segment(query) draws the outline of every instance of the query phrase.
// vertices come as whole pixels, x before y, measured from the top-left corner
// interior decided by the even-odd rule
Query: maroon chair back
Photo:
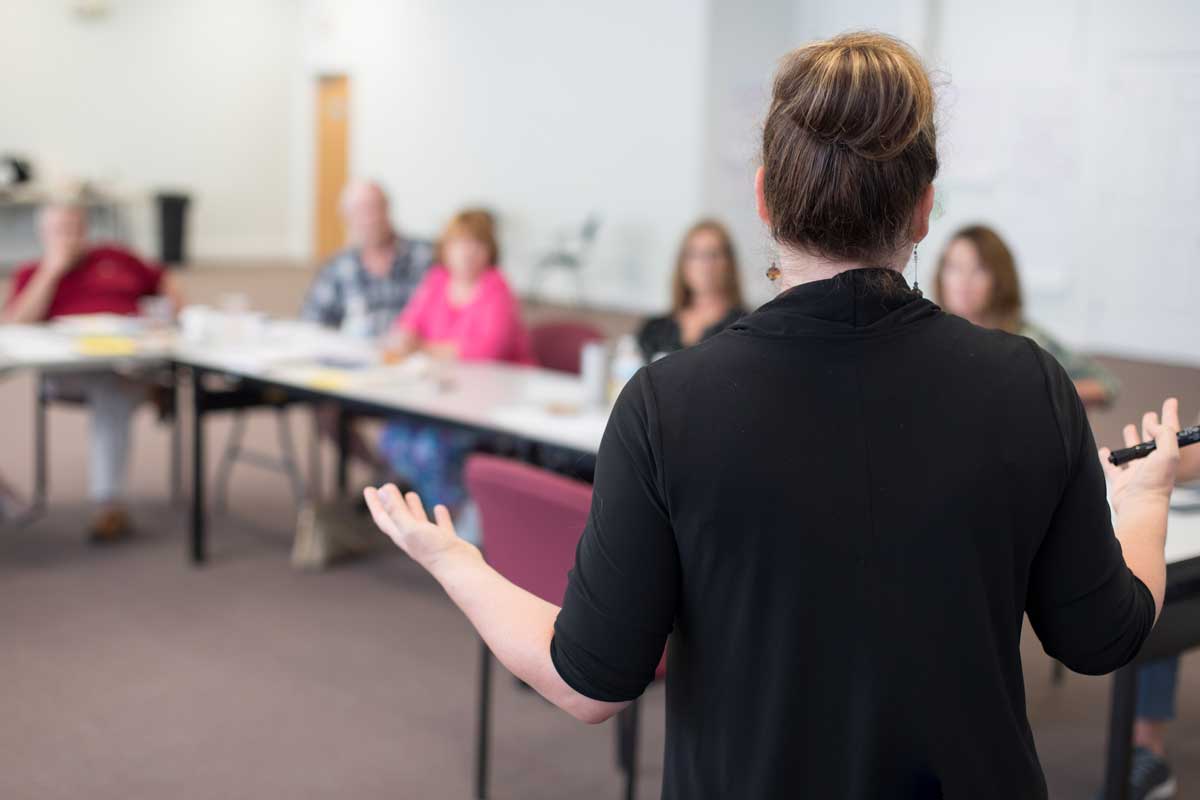
[[[468,458],[464,472],[466,487],[479,509],[483,528],[483,549],[487,562],[508,580],[551,603],[561,606],[567,583],[567,573],[574,563],[575,549],[588,517],[592,492],[589,485],[513,460],[477,453]]]
[[[581,367],[581,352],[585,343],[604,339],[604,333],[593,326],[584,323],[564,321],[536,325],[531,331],[532,346],[537,363],[546,368],[570,373],[579,374]]]
[[[480,511],[483,533],[483,552],[488,563],[511,582],[551,603],[561,606],[565,592],[568,572],[574,563],[576,547],[588,519],[592,493],[591,485],[513,460],[485,454],[473,454],[467,460],[464,470],[465,485]],[[665,676],[667,655],[665,651],[656,671],[656,680]]]

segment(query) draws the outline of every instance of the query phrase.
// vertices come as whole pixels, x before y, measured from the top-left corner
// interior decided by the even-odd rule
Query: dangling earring
[[[919,297],[923,297],[923,294],[919,286],[919,273],[918,252],[918,248],[916,244],[914,244],[912,256],[914,269],[914,279],[913,290]]]
[[[771,264],[766,271],[766,277],[773,282],[777,281],[781,277],[781,272],[776,263],[771,263]]]

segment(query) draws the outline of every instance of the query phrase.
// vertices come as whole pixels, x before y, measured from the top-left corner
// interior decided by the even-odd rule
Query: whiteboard
[[[937,183],[939,209],[925,250],[935,257],[958,226],[973,222],[989,223],[1007,239],[1017,258],[1030,317],[1069,343],[1092,351],[1200,365],[1200,262],[1200,48],[1193,35],[1200,27],[1200,4],[1177,2],[1119,3],[1106,0],[1065,2],[1049,11],[1044,3],[1018,0],[992,10],[966,0],[937,3],[938,35],[927,56],[943,77],[939,126],[943,170]]]

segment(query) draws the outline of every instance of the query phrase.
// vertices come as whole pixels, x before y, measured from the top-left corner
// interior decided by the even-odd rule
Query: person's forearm
[[[420,340],[415,334],[405,328],[394,328],[383,336],[379,344],[389,360],[401,360],[415,353],[420,348]]]
[[[172,274],[164,274],[161,281],[159,289],[159,293],[164,296],[170,301],[172,308],[172,313],[177,314],[186,304],[186,299],[178,281]]]
[[[466,615],[496,657],[506,668],[552,703],[578,719],[590,723],[602,722],[621,710],[626,704],[597,701],[578,693],[561,679],[550,657],[550,645],[559,608],[514,585],[489,566],[477,548],[465,542],[461,542],[426,566],[456,604]]]
[[[35,273],[24,289],[3,312],[3,322],[13,324],[24,324],[42,321],[49,307],[58,283],[58,277],[39,270]]]
[[[1117,519],[1117,537],[1121,545],[1125,561],[1130,570],[1146,585],[1154,598],[1156,610],[1155,620],[1161,611],[1164,599],[1166,580],[1165,549],[1169,496],[1161,497],[1130,499],[1123,504]]]
[[[456,360],[459,356],[459,348],[454,342],[423,342],[420,348],[431,357],[446,360]]]

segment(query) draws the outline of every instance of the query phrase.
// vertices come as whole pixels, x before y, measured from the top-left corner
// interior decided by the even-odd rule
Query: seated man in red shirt
[[[108,313],[137,314],[139,299],[148,295],[167,294],[178,308],[181,302],[161,268],[147,264],[128,251],[114,246],[89,246],[86,241],[87,221],[85,209],[74,204],[54,204],[44,207],[39,218],[39,234],[44,254],[41,260],[20,267],[13,278],[11,294],[0,317],[5,323],[34,323],[72,314]],[[106,541],[121,538],[130,531],[130,521],[122,503],[132,414],[147,394],[145,387],[133,379],[106,371],[55,376],[52,388],[56,393],[86,397],[92,412],[92,432],[90,465],[90,494],[98,510],[90,533],[93,540]]]

